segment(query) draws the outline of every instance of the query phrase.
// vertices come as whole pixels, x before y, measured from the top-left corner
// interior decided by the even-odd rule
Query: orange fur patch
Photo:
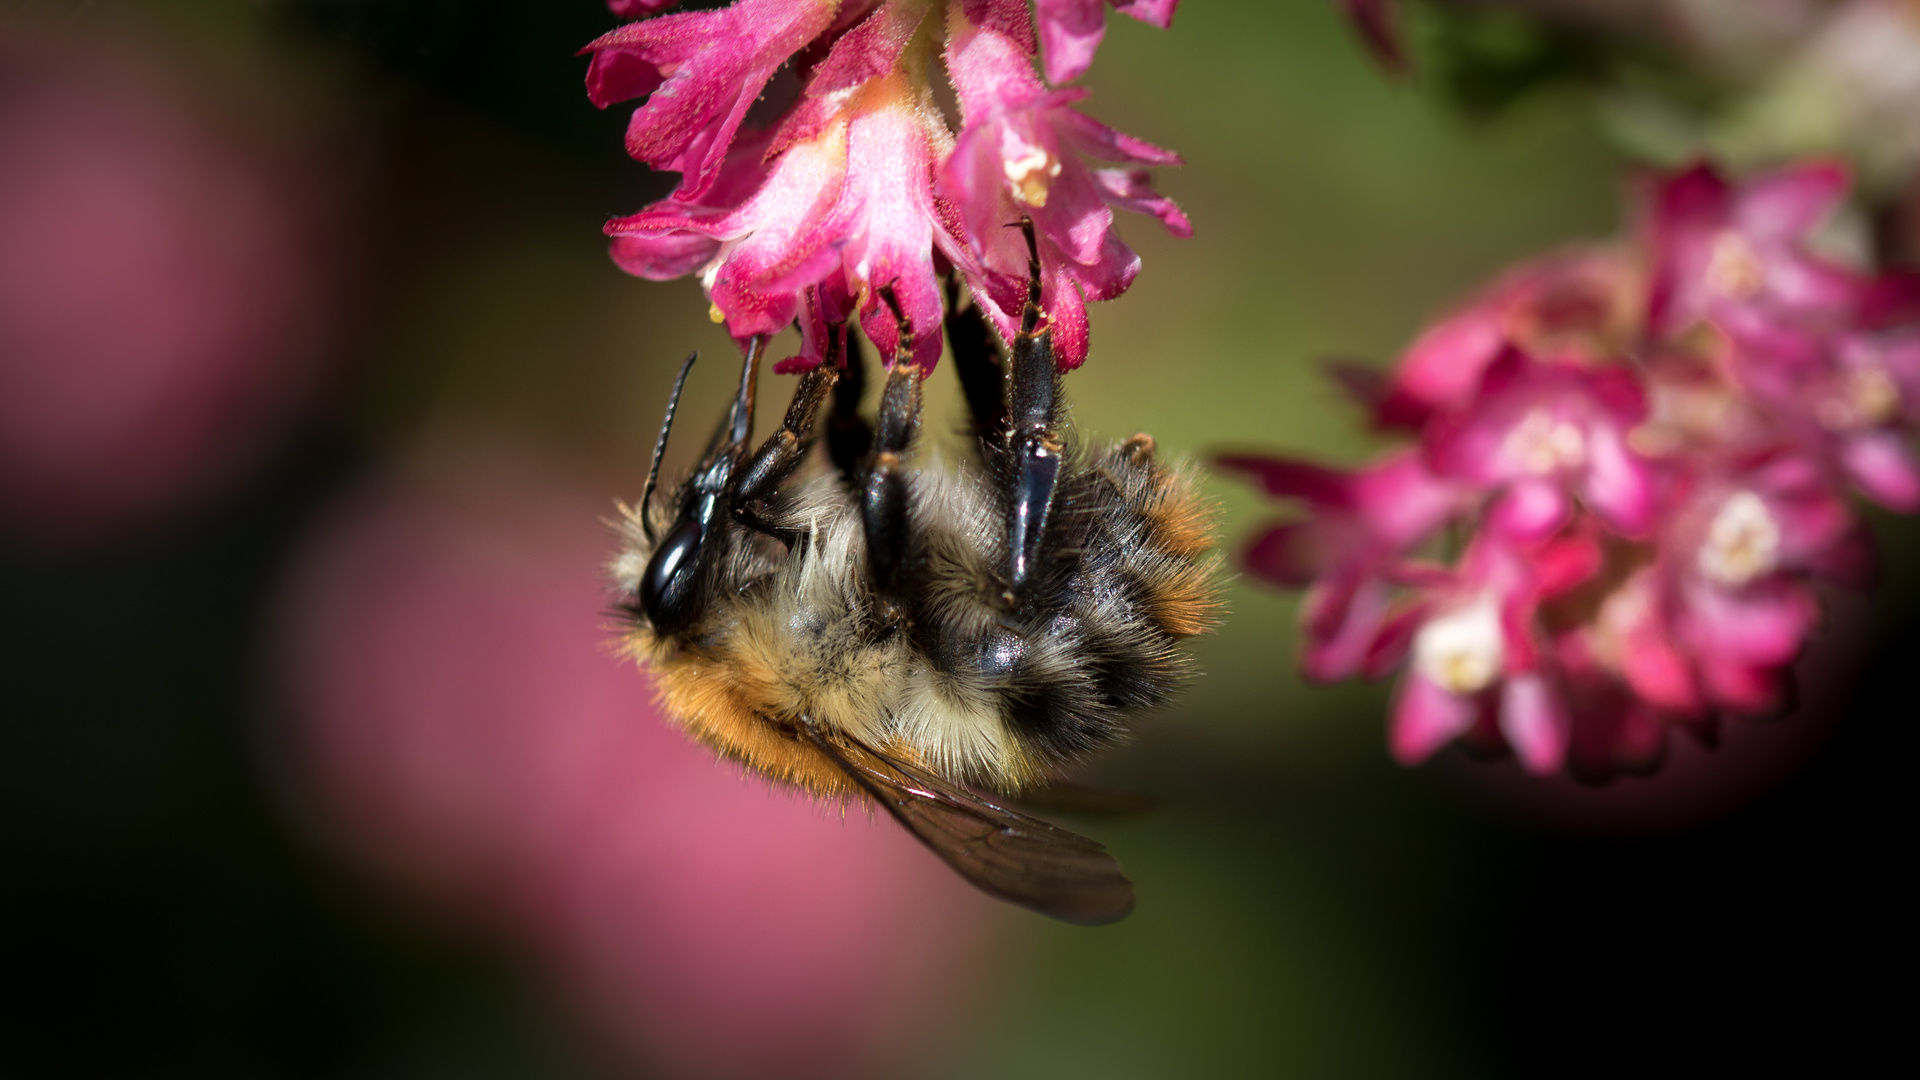
[[[797,728],[784,728],[772,718],[756,710],[740,692],[733,667],[725,660],[682,652],[677,655],[648,657],[660,701],[668,714],[685,732],[722,755],[770,778],[826,799],[861,796],[861,790]]]

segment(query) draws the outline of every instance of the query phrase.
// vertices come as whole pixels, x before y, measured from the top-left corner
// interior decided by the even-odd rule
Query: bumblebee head
[[[702,461],[673,496],[674,517],[662,536],[656,536],[651,509],[661,463],[684,386],[698,353],[690,354],[681,368],[658,436],[641,505],[642,529],[653,548],[633,599],[656,633],[670,634],[691,624],[705,602],[702,583],[722,544],[719,533],[729,522],[734,481],[745,457],[752,426],[753,390],[762,340],[756,336],[751,343],[744,363],[740,392],[725,415]]]

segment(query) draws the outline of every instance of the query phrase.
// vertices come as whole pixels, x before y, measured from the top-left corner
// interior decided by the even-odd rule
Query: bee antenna
[[[751,433],[755,399],[755,389],[760,358],[766,339],[766,335],[754,335],[749,341],[748,348],[743,364],[740,387],[732,411],[729,435],[731,444],[744,447]]]
[[[650,543],[656,540],[649,512],[652,497],[656,489],[661,463],[684,387],[698,355],[697,351],[689,354],[678,373],[652,455],[649,472],[640,506],[642,529]]]

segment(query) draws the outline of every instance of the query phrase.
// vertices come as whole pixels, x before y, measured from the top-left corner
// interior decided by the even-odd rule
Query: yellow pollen
[[[711,304],[708,314],[711,322],[718,324],[724,323],[726,318],[724,314],[717,304]]]
[[[1004,164],[1004,171],[1015,195],[1020,201],[1033,208],[1043,208],[1046,204],[1052,179],[1058,176],[1062,170],[1062,163],[1041,147],[1033,146],[1025,153],[1007,159]]]

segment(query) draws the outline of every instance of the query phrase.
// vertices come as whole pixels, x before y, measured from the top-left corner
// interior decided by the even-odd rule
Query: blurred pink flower
[[[1435,419],[1425,430],[1426,451],[1437,472],[1497,494],[1488,523],[1522,540],[1538,540],[1555,533],[1571,518],[1573,495],[1622,534],[1640,534],[1650,526],[1654,505],[1654,477],[1649,463],[1628,447],[1628,432],[1647,415],[1641,387],[1628,371],[1618,367],[1593,370],[1539,364],[1511,348],[1487,370],[1471,408]]]
[[[302,168],[225,123],[155,59],[110,41],[71,42],[0,38],[0,61],[8,75],[0,90],[0,158],[0,520],[42,542],[82,541],[202,496],[241,473],[265,449],[317,375],[341,250],[319,169]]]
[[[1096,123],[1070,107],[1085,91],[1050,92],[1033,71],[1034,27],[1025,0],[947,0],[944,21],[933,0],[738,0],[727,8],[667,15],[623,26],[593,43],[587,90],[597,105],[648,95],[629,128],[628,149],[638,160],[683,174],[673,195],[607,226],[616,263],[645,278],[668,279],[699,271],[716,319],[740,342],[800,322],[802,348],[778,370],[799,371],[819,363],[827,329],[855,315],[889,363],[906,353],[926,372],[939,357],[944,273],[956,272],[1004,336],[1015,332],[1023,300],[1028,256],[1015,224],[1030,215],[1039,229],[1045,307],[1062,371],[1084,362],[1088,336],[1084,303],[1124,293],[1140,263],[1114,232],[1112,207],[1153,215],[1177,236],[1191,235],[1190,222],[1173,202],[1153,190],[1145,166],[1179,164],[1177,156]],[[1042,26],[1067,34],[1082,70],[1105,14],[1098,0],[1088,9],[1077,3],[1042,3]],[[742,121],[776,69],[789,62],[802,82],[797,99],[764,131],[743,133]],[[956,137],[939,107],[929,78],[943,58],[961,103],[962,125]],[[1164,26],[1175,5],[1165,0],[1137,0],[1117,8]],[[882,298],[890,292],[911,330],[913,342],[897,343],[899,320]],[[1088,158],[1119,167],[1090,168]]]
[[[1389,737],[1399,759],[1417,762],[1455,738],[1481,749],[1514,751],[1533,773],[1555,772],[1570,759],[1575,775],[1593,781],[1657,766],[1671,725],[1712,733],[1720,716],[1773,713],[1788,703],[1787,672],[1821,624],[1816,580],[1860,588],[1873,574],[1872,543],[1843,496],[1849,483],[1892,508],[1920,508],[1920,461],[1912,452],[1920,377],[1920,319],[1905,279],[1830,264],[1808,251],[1807,235],[1846,193],[1842,174],[1812,164],[1734,184],[1701,167],[1650,185],[1639,253],[1622,246],[1576,249],[1522,265],[1420,336],[1390,376],[1342,372],[1382,428],[1412,428],[1420,443],[1348,474],[1293,461],[1238,456],[1220,463],[1253,474],[1270,495],[1300,502],[1309,517],[1269,528],[1247,551],[1248,571],[1273,583],[1305,588],[1303,671],[1313,678],[1383,675],[1410,653]],[[1464,539],[1464,554],[1450,566],[1422,560],[1444,536]]]
[[[1577,532],[1541,545],[1523,545],[1491,528],[1476,535],[1454,579],[1431,587],[1416,609],[1420,619],[1409,640],[1411,664],[1397,695],[1388,742],[1402,763],[1418,763],[1453,739],[1478,733],[1482,742],[1513,748],[1529,771],[1545,775],[1561,768],[1570,734],[1570,716],[1558,672],[1536,615],[1541,602],[1584,582],[1599,566],[1592,538]]]
[[[958,1016],[987,946],[987,905],[889,820],[835,811],[745,777],[677,733],[652,705],[647,687],[606,648],[604,562],[611,538],[595,527],[592,500],[573,498],[566,483],[498,454],[446,459],[358,493],[329,514],[296,562],[280,608],[279,663],[298,724],[284,740],[297,793],[310,820],[341,849],[434,904],[441,917],[507,940],[528,954],[599,1033],[647,1068],[671,1075],[837,1077],[884,1072]]]
[[[1215,462],[1219,468],[1245,473],[1271,497],[1299,500],[1312,514],[1307,519],[1272,526],[1256,538],[1243,557],[1250,572],[1265,580],[1307,589],[1300,612],[1306,643],[1301,665],[1308,678],[1324,681],[1384,673],[1401,658],[1392,645],[1405,637],[1388,632],[1393,585],[1421,572],[1410,560],[1413,552],[1459,513],[1464,490],[1432,474],[1420,453],[1400,452],[1361,470],[1345,473],[1304,462],[1256,455],[1222,455]]]

